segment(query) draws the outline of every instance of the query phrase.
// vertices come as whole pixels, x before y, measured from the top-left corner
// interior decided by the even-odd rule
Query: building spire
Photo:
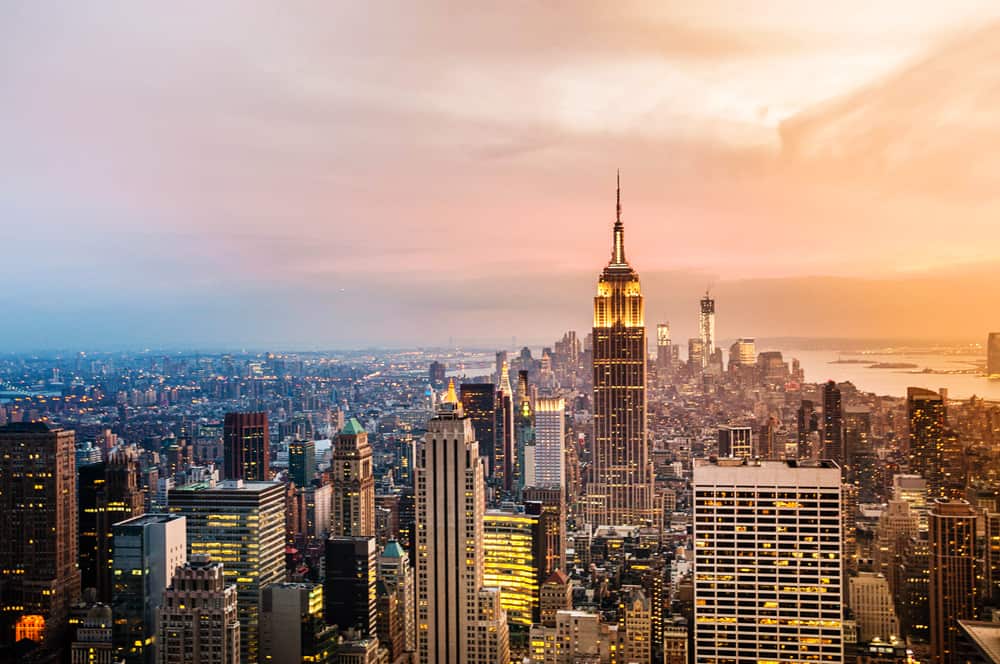
[[[622,208],[621,203],[620,172],[618,168],[617,175],[616,200],[616,220],[614,225],[613,240],[613,250],[611,260],[611,264],[622,265],[626,264],[624,248],[624,231],[621,219],[621,212]]]

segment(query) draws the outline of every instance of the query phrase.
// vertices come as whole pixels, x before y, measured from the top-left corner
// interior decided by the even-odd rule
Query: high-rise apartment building
[[[535,420],[535,451],[534,486],[540,487],[561,488],[565,487],[565,454],[564,450],[565,430],[565,402],[563,398],[540,398],[536,400],[534,412]]]
[[[240,624],[238,618],[237,592],[235,584],[227,582],[222,565],[203,555],[197,555],[175,571],[171,586],[164,592],[158,614],[157,664],[238,664],[240,660]]]
[[[376,633],[376,617],[377,547],[374,537],[333,536],[327,540],[325,546],[324,616],[327,623],[338,626],[341,631],[350,629],[357,630],[363,637],[374,638]]]
[[[0,646],[14,643],[19,630],[26,630],[43,642],[47,650],[58,651],[69,639],[65,631],[69,608],[80,597],[80,574],[76,564],[78,548],[76,474],[75,465],[75,436],[73,431],[49,427],[43,423],[13,423],[0,428],[0,608]]]
[[[591,524],[637,525],[654,522],[652,466],[648,455],[646,389],[647,348],[644,321],[644,302],[638,275],[626,260],[619,186],[610,262],[600,276],[594,301],[593,366],[594,435],[591,478],[587,488],[587,519]]]
[[[965,500],[937,500],[933,503],[929,517],[929,589],[931,664],[955,664],[959,662],[956,643],[960,630],[957,621],[975,619],[976,580],[976,537],[977,513]]]
[[[124,659],[127,664],[153,664],[156,655],[155,646],[157,630],[156,610],[162,604],[164,592],[170,585],[177,570],[187,559],[186,522],[184,517],[167,514],[148,513],[120,522],[113,525],[113,575],[114,581],[112,608],[115,621],[114,630],[114,642],[117,656]]]
[[[224,459],[223,478],[229,480],[262,481],[270,481],[270,436],[267,412],[238,413],[234,412],[225,414],[224,425]]]
[[[509,643],[506,615],[500,603],[500,591],[484,586],[484,545],[485,489],[483,468],[470,420],[465,417],[456,397],[449,395],[435,416],[428,422],[426,435],[418,449],[415,467],[416,521],[417,634],[418,662],[425,664],[440,662],[466,662],[480,664],[506,664],[509,660]]]
[[[169,511],[187,517],[188,555],[206,554],[214,561],[222,563],[226,572],[236,578],[238,613],[241,626],[240,647],[240,662],[257,662],[259,654],[259,618],[261,593],[265,587],[285,580],[285,486],[279,482],[246,482],[239,480],[230,480],[214,487],[204,484],[190,484],[169,491]]]
[[[843,443],[843,408],[841,392],[834,381],[830,380],[822,387],[823,405],[823,447],[822,458],[831,460],[840,465],[844,464]]]
[[[705,295],[700,301],[699,328],[699,335],[702,343],[703,355],[703,366],[707,367],[716,349],[715,330],[715,302],[707,291]]]
[[[480,457],[485,458],[488,473],[492,472],[492,463],[494,450],[496,443],[495,437],[497,429],[497,398],[495,386],[491,383],[462,383],[461,388],[461,400],[464,411],[471,420],[479,448]]]
[[[289,443],[288,450],[289,477],[296,486],[304,488],[311,486],[316,474],[316,453],[315,440],[297,440]]]
[[[721,459],[716,462],[704,460],[695,465],[693,482],[695,559],[695,662],[751,661],[756,662],[843,662],[841,574],[840,470],[829,461],[814,463],[765,461],[753,463]]]
[[[927,480],[930,495],[934,497],[944,497],[943,469],[947,412],[946,403],[941,394],[924,388],[910,387],[907,391],[907,409],[909,428],[909,448],[910,468]]]
[[[375,537],[375,507],[372,451],[368,442],[367,433],[356,419],[351,418],[337,437],[332,454],[331,465],[333,492],[331,533],[335,536]]]

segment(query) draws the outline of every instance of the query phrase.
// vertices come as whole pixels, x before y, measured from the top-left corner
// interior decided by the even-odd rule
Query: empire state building
[[[586,501],[590,525],[643,525],[653,521],[653,475],[648,453],[646,389],[647,348],[644,321],[644,303],[638,275],[626,260],[619,180],[616,217],[610,261],[600,276],[594,301],[593,358],[594,439],[591,472]]]

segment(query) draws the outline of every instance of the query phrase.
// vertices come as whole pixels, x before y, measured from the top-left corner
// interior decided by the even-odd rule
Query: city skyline
[[[611,170],[620,165],[634,261],[643,268],[651,321],[671,320],[678,339],[694,336],[689,302],[710,286],[720,305],[720,338],[775,336],[914,337],[976,339],[1000,322],[978,302],[1000,297],[1000,265],[988,249],[998,241],[998,202],[988,183],[994,169],[990,119],[970,110],[990,105],[980,94],[994,75],[997,9],[982,1],[899,11],[894,2],[853,14],[774,0],[756,17],[739,23],[718,3],[566,13],[529,5],[518,19],[465,9],[449,24],[433,4],[418,13],[377,7],[317,9],[300,22],[264,5],[253,17],[224,4],[192,23],[183,13],[146,22],[125,5],[59,11],[60,31],[48,31],[51,17],[44,7],[9,8],[9,59],[3,74],[14,102],[0,113],[7,152],[0,158],[0,215],[16,229],[45,235],[43,270],[33,252],[12,252],[0,270],[22,315],[0,333],[0,343],[11,349],[173,346],[328,348],[442,344],[451,336],[492,345],[495,319],[514,314],[529,322],[519,334],[535,342],[560,329],[584,327],[587,311],[576,304],[593,279],[592,261],[603,252]],[[885,129],[885,119],[909,112],[906,137]],[[927,305],[943,311],[930,322],[911,315]],[[355,326],[335,325],[343,310],[357,314]],[[447,237],[445,261],[435,237]]]

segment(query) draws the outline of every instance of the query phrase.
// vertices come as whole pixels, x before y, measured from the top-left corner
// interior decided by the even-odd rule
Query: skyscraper
[[[336,650],[337,630],[327,624],[323,618],[324,590],[322,585],[309,583],[277,583],[269,586],[263,590],[261,616],[261,632],[262,652],[265,662],[328,662]]]
[[[543,579],[540,574],[542,547],[542,536],[539,516],[500,510],[491,510],[486,512],[484,524],[484,544],[485,554],[484,583],[487,587],[496,588],[501,592],[501,604],[506,612],[508,623],[525,628],[538,621],[539,589]]]
[[[599,279],[594,300],[593,365],[594,436],[591,478],[587,488],[588,520],[591,524],[634,525],[653,521],[653,479],[646,432],[646,377],[647,353],[643,298],[638,275],[626,260],[619,185],[611,257]]]
[[[233,412],[225,414],[224,425],[224,465],[223,474],[225,480],[270,481],[270,437],[267,412],[239,413]]]
[[[514,470],[514,484],[519,496],[526,482],[530,485],[534,485],[536,481],[535,475],[536,455],[535,418],[529,391],[528,370],[523,369],[518,371],[518,403],[515,421],[516,464]]]
[[[672,367],[673,357],[673,349],[671,337],[670,324],[667,322],[657,324],[656,338],[657,348],[656,365],[658,373],[668,373]]]
[[[1000,332],[994,332],[989,334],[987,345],[987,374],[990,376],[1000,376]]]
[[[715,352],[716,347],[715,330],[715,302],[707,290],[705,296],[700,300],[699,333],[702,344],[703,352],[703,366],[707,366]]]
[[[726,460],[702,461],[695,465],[693,482],[695,559],[695,661],[772,662],[843,662],[841,576],[840,470],[829,461],[816,463]]]
[[[375,537],[375,507],[372,451],[367,438],[367,433],[355,418],[351,418],[337,437],[332,454],[331,471],[333,476],[332,521],[331,534],[336,536]]]
[[[0,645],[14,644],[16,625],[30,626],[32,632],[39,631],[47,649],[56,650],[69,640],[64,632],[69,608],[80,597],[80,574],[76,564],[78,545],[74,431],[55,428],[51,429],[43,423],[13,423],[0,428],[0,568],[3,572],[0,578]]]
[[[315,476],[316,470],[315,440],[297,440],[290,443],[288,447],[289,457],[289,476],[296,486],[302,488],[310,486]]]
[[[190,484],[169,491],[169,511],[187,517],[188,555],[207,554],[214,561],[222,563],[227,571],[236,578],[238,611],[241,626],[240,646],[242,662],[257,662],[259,653],[259,614],[262,589],[271,584],[283,581],[285,573],[284,551],[285,547],[285,486],[279,482],[248,482],[231,479],[214,488],[206,484]]]
[[[910,387],[907,391],[907,403],[909,430],[909,454],[911,470],[927,479],[929,494],[934,497],[943,497],[944,481],[943,473],[946,419],[947,415],[945,399],[937,392],[917,387]]]
[[[929,592],[931,660],[932,664],[957,664],[956,639],[959,633],[958,620],[975,618],[976,578],[976,512],[965,500],[936,500],[933,504],[929,518],[930,570]]]
[[[823,385],[823,445],[822,458],[832,460],[839,465],[844,464],[843,445],[843,409],[841,393],[835,382],[831,380]]]
[[[535,452],[534,485],[538,487],[565,488],[565,455],[564,450],[565,428],[565,402],[563,398],[540,398],[536,401],[535,412]]]
[[[338,626],[342,630],[357,629],[364,638],[373,638],[376,634],[376,607],[377,547],[374,537],[348,536],[334,536],[327,540],[325,546],[326,565],[324,587],[324,616],[327,623]]]
[[[471,424],[452,390],[436,414],[428,423],[426,436],[418,449],[415,468],[416,520],[417,635],[418,661],[422,664],[441,662],[470,662],[498,664],[509,662],[508,629],[498,590],[484,587],[484,535],[485,495],[484,474]]]
[[[204,555],[198,555],[176,570],[171,586],[163,593],[162,602],[157,612],[158,620],[157,664],[238,664],[240,660],[240,624],[238,618],[237,592],[235,584],[226,582],[223,566]]]
[[[403,636],[403,651],[412,652],[416,650],[415,594],[413,570],[410,566],[409,557],[398,541],[393,540],[386,545],[378,559],[377,566],[378,580],[387,593],[396,595],[399,600],[399,611],[402,624]]]
[[[152,513],[141,515],[112,525],[114,544],[113,562],[114,580],[112,607],[115,622],[113,630],[116,653],[129,664],[153,664],[155,655],[154,645],[157,631],[156,610],[162,603],[165,590],[169,587],[176,571],[186,560],[186,523],[184,518],[173,515]]]
[[[79,530],[79,561],[82,588],[96,588],[98,601],[110,605],[112,592],[112,524],[140,515],[143,511],[144,501],[138,464],[138,455],[135,448],[119,448],[109,452],[107,461],[78,467]]]
[[[494,485],[509,493],[513,490],[516,459],[515,409],[514,394],[510,383],[508,366],[505,361],[498,376],[498,381],[496,393],[496,406],[497,422],[495,433],[492,480]]]
[[[461,388],[461,399],[464,411],[471,420],[479,448],[480,457],[486,460],[487,475],[493,474],[493,454],[496,442],[495,435],[497,428],[497,399],[495,386],[491,383],[462,383]]]
[[[811,434],[818,431],[818,418],[814,408],[814,403],[810,400],[802,400],[797,411],[797,427],[798,457],[801,459],[807,459],[812,457],[813,450],[810,449]]]

